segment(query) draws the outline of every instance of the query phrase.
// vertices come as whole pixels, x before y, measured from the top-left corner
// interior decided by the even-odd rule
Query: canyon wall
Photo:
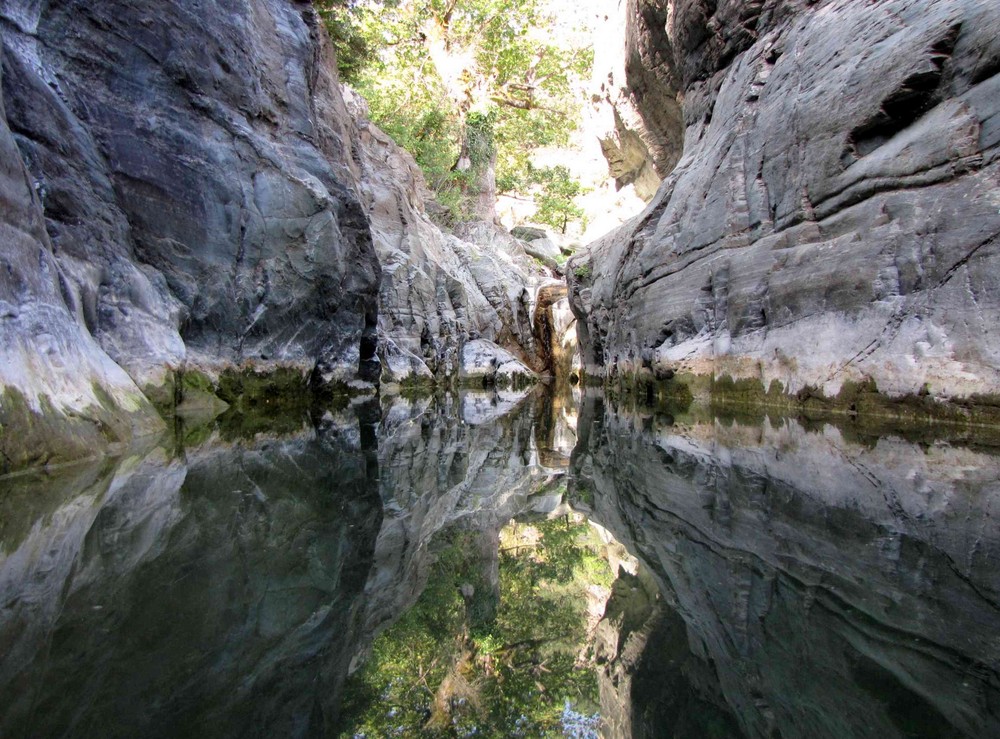
[[[659,5],[659,16],[636,5],[637,17],[659,19],[664,33],[637,37],[650,57],[668,55],[644,81],[668,95],[674,85],[683,110],[683,155],[644,212],[573,260],[568,271],[587,373],[592,376],[671,377],[747,380],[790,393],[836,395],[846,383],[862,384],[892,396],[974,399],[1000,392],[1000,357],[994,329],[1000,316],[998,284],[1000,97],[1000,8],[983,0],[896,0],[866,4],[849,0],[754,2],[680,0]],[[647,124],[677,138],[681,131],[648,119]]]
[[[298,394],[319,386],[344,392],[370,392],[379,381],[513,377],[544,369],[533,326],[536,290],[549,279],[510,236],[485,225],[469,226],[463,240],[438,230],[425,212],[425,187],[413,160],[363,119],[363,105],[346,103],[325,32],[311,3],[294,0],[176,3],[154,9],[128,2],[2,0],[0,7],[2,50],[0,212],[0,334],[4,352],[0,375],[0,471],[89,455],[163,426],[154,407],[168,416],[180,401],[216,403],[213,394],[232,402],[261,379],[249,375],[278,376]]]
[[[455,377],[468,381],[492,374],[525,375],[548,369],[546,347],[538,339],[535,315],[541,288],[557,284],[550,271],[526,254],[524,244],[491,222],[458,223],[451,234],[433,221],[431,214],[444,209],[436,204],[413,157],[367,119],[367,106],[362,98],[349,90],[344,90],[350,114],[358,190],[365,205],[383,274],[379,299],[378,344],[385,382],[401,382],[438,377]]]
[[[99,425],[104,415],[121,415],[105,396],[123,385],[136,405],[151,413],[142,393],[163,406],[174,401],[173,371],[194,369],[211,374],[229,367],[291,367],[305,375],[317,371],[327,380],[350,381],[374,353],[379,269],[365,215],[352,187],[342,99],[310,4],[256,0],[235,9],[225,3],[173,4],[152,10],[130,3],[34,3],[9,0],[0,5],[5,120],[16,144],[11,161],[23,165],[31,194],[21,196],[25,209],[2,214],[7,228],[21,232],[34,223],[33,243],[5,241],[0,248],[5,265],[31,259],[50,268],[45,291],[22,280],[2,321],[26,348],[3,364],[2,383],[24,395],[36,422],[53,418],[53,429],[30,454],[37,460],[73,456],[57,439],[64,418]],[[56,306],[25,331],[8,314],[44,303]],[[87,351],[91,364],[118,366],[111,381],[82,371],[76,358]],[[13,405],[0,405],[0,421],[7,431]],[[113,426],[110,442],[128,439]],[[18,444],[5,433],[5,446]]]

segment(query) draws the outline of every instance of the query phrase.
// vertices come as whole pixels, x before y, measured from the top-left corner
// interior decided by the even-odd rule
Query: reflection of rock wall
[[[377,474],[357,444],[358,432],[348,427],[341,433],[263,442],[244,447],[207,447],[176,460],[158,453],[81,473],[66,482],[67,496],[17,532],[4,527],[0,573],[0,641],[11,646],[0,657],[0,734],[14,736],[264,736],[322,735],[336,720],[339,692],[358,631],[361,597],[381,516],[375,487]],[[28,479],[20,484],[24,495],[36,492]]]
[[[544,399],[537,393],[463,393],[461,397],[414,402],[396,401],[385,410],[380,429],[380,487],[386,512],[375,550],[375,566],[366,587],[368,601],[366,621],[372,634],[395,620],[422,592],[432,563],[428,559],[428,547],[435,535],[452,524],[475,528],[491,541],[509,520],[531,506],[530,497],[562,470],[549,466],[554,460],[539,448],[533,407]]]
[[[154,451],[57,475],[13,478],[0,497],[0,643],[10,646],[0,653],[0,733],[4,736],[123,736],[312,736],[336,733],[342,681],[368,650],[371,640],[419,597],[431,567],[430,541],[452,524],[471,530],[480,540],[485,583],[496,583],[496,533],[515,515],[537,506],[566,465],[555,445],[568,433],[550,421],[544,434],[537,430],[538,416],[552,411],[537,394],[497,392],[408,401],[364,402],[283,436],[268,436],[266,427],[253,427],[242,442],[224,441],[234,431],[222,420],[208,440],[183,452]],[[490,597],[485,587],[475,597]]]
[[[1000,392],[1000,360],[992,328],[1000,318],[997,259],[1000,212],[998,192],[1000,5],[976,0],[892,0],[875,4],[842,0],[762,2],[674,0],[649,4],[669,43],[646,50],[669,53],[683,98],[684,155],[643,214],[569,264],[574,306],[588,327],[579,331],[589,374],[651,368],[781,383],[793,393],[809,384],[835,395],[845,381],[874,380],[883,392],[951,397]],[[586,278],[573,279],[588,258]]]
[[[601,701],[602,735],[608,739],[654,739],[658,737],[739,737],[740,733],[723,696],[711,665],[704,656],[691,651],[686,623],[671,606],[665,606],[654,584],[623,572],[615,583],[602,621],[598,626],[595,650]]]
[[[909,736],[911,726],[929,734],[983,736],[1000,733],[995,711],[1000,654],[995,641],[1000,585],[994,563],[1000,552],[1000,534],[990,513],[1000,500],[1000,462],[996,457],[940,444],[926,448],[887,438],[869,448],[845,442],[835,430],[807,433],[793,423],[757,428],[719,425],[643,430],[643,424],[592,408],[581,418],[581,445],[574,454],[574,468],[595,493],[595,517],[638,556],[687,625],[690,652],[714,664],[714,689],[724,696],[743,732],[750,736]]]

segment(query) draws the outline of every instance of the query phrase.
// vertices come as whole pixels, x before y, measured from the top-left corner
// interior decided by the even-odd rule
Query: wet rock
[[[638,371],[643,351],[654,351],[654,364],[682,373],[777,380],[792,394],[808,384],[831,396],[847,381],[873,380],[881,391],[895,395],[925,391],[932,397],[966,397],[1000,391],[998,346],[990,331],[1000,317],[996,246],[1000,228],[997,194],[1000,97],[996,60],[1000,53],[1000,14],[994,4],[962,0],[939,2],[903,0],[872,4],[845,1],[754,3],[674,2],[660,22],[666,38],[642,41],[643,54],[663,55],[663,64],[642,67],[669,69],[683,94],[684,154],[643,214],[569,265],[574,308],[588,326],[580,331],[587,374]],[[574,265],[589,264],[587,279],[576,279]]]
[[[496,386],[505,387],[521,385],[532,382],[536,376],[531,370],[513,355],[497,345],[485,340],[479,339],[467,342],[463,347],[460,379],[465,383],[480,383],[484,386]]]

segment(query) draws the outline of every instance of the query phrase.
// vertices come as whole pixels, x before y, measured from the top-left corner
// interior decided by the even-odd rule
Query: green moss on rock
[[[47,396],[39,397],[40,411],[36,411],[26,397],[17,389],[7,386],[0,395],[0,474],[35,466],[64,463],[95,456],[105,452],[112,443],[128,440],[130,433],[130,423],[124,415],[116,416],[112,409],[117,408],[103,390],[98,396],[107,407],[88,409],[88,413],[64,413],[54,407]]]
[[[934,398],[927,393],[891,396],[880,391],[875,381],[845,382],[835,396],[828,396],[814,386],[805,386],[795,393],[789,393],[780,381],[773,381],[766,386],[758,379],[679,374],[663,381],[655,379],[651,373],[644,370],[636,373],[616,375],[604,380],[605,393],[612,401],[641,405],[676,415],[683,413],[756,423],[767,417],[793,416],[806,427],[829,423],[838,427],[845,436],[862,443],[890,434],[916,442],[946,440],[976,446],[1000,446],[1000,395],[975,395],[959,399]]]
[[[914,441],[929,441],[943,438],[992,446],[1000,444],[1000,397],[978,396],[955,400],[935,398],[927,394],[913,394],[890,396],[881,392],[874,380],[846,381],[835,396],[828,396],[814,386],[806,386],[793,394],[786,392],[780,382],[773,382],[766,389],[759,380],[724,377],[713,380],[711,391],[712,410],[754,409],[780,415],[793,414],[804,424],[831,422],[854,439],[860,440],[893,434]]]

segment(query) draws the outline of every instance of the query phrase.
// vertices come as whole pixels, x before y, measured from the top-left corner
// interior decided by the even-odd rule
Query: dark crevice
[[[903,80],[897,88],[884,98],[877,112],[850,132],[842,161],[848,167],[856,158],[866,156],[883,145],[896,134],[906,128],[941,101],[941,86],[946,62],[950,59],[960,34],[960,25],[953,25],[932,47],[925,63]]]
[[[1000,73],[1000,52],[993,56],[983,59],[972,75],[971,82],[974,86]]]

